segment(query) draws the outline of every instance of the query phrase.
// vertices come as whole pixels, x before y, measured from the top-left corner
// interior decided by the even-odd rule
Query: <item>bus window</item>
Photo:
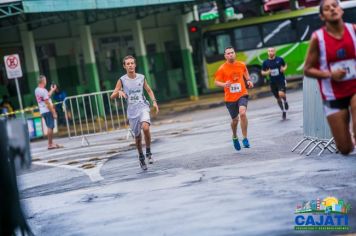
[[[310,38],[312,33],[316,30],[322,26],[322,21],[320,20],[319,15],[315,14],[316,15],[311,15],[307,16],[299,17],[296,19],[298,32],[298,41],[308,41]]]
[[[348,8],[350,9],[346,9],[344,10],[344,14],[343,18],[345,22],[350,23],[354,23],[355,21],[356,12],[356,8]]]
[[[218,54],[220,55],[224,54],[224,51],[226,47],[231,46],[232,46],[231,42],[231,38],[229,34],[221,34],[216,36],[218,49]]]
[[[206,35],[205,40],[205,44],[204,46],[205,50],[205,54],[207,57],[211,57],[212,56],[217,55],[216,43],[216,39],[215,36],[210,35]]]
[[[293,25],[291,20],[283,20],[285,21],[280,21],[272,22],[261,25],[263,32],[263,41],[265,46],[272,46],[277,45],[294,42],[297,40],[297,32],[294,26]]]
[[[234,30],[235,42],[236,50],[240,51],[244,50],[253,49],[257,48],[262,47],[261,38],[260,32],[258,26],[250,26],[248,27],[238,28]]]

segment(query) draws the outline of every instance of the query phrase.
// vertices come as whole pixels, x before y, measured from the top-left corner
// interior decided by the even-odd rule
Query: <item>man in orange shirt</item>
[[[240,150],[241,148],[237,135],[237,128],[240,115],[241,123],[241,128],[243,136],[242,144],[246,148],[251,147],[247,138],[247,130],[248,122],[246,114],[247,107],[248,101],[248,92],[246,87],[246,83],[249,88],[253,88],[253,84],[250,80],[249,74],[246,65],[242,62],[236,60],[236,56],[235,51],[233,47],[227,47],[224,52],[224,56],[226,60],[224,64],[220,66],[215,75],[215,85],[224,88],[226,106],[229,112],[232,119],[231,123],[231,127],[233,135],[233,143],[236,150]]]

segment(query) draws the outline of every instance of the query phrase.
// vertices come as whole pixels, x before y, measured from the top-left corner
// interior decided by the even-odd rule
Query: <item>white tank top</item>
[[[146,99],[144,95],[144,85],[145,79],[144,75],[136,73],[136,78],[133,79],[129,78],[127,74],[123,75],[120,79],[122,83],[123,89],[127,97],[128,108],[127,109],[128,118],[134,118],[140,115],[140,112],[144,109],[149,109],[149,103]]]

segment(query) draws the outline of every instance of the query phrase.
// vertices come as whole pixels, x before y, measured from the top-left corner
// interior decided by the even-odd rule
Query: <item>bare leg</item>
[[[48,128],[47,130],[48,142],[48,147],[52,147],[53,145],[53,129]]]
[[[284,111],[284,108],[283,103],[281,98],[279,98],[278,97],[277,102],[281,110]]]
[[[241,127],[242,133],[244,138],[247,138],[248,118],[247,120],[246,109],[248,109],[244,106],[240,106],[239,111],[241,122]]]
[[[282,101],[286,101],[286,94],[282,91],[277,92],[279,93],[279,98],[282,99],[284,100]]]
[[[149,123],[145,122],[143,122],[142,125],[142,127],[144,135],[146,147],[147,148],[145,149],[150,148],[151,140],[150,130],[150,126]]]
[[[239,119],[238,116],[236,118],[232,119],[231,123],[231,127],[233,135],[233,138],[237,138],[237,128]]]
[[[135,137],[136,147],[139,154],[140,155],[143,153],[142,148],[142,135],[140,134],[139,136]]]
[[[351,113],[352,119],[353,133],[354,137],[353,138],[356,143],[356,94],[354,95],[353,96],[351,100]]]
[[[338,149],[342,154],[347,155],[354,149],[351,137],[349,126],[350,117],[349,112],[349,110],[343,109],[343,110],[328,116],[327,119],[332,133],[335,140],[336,145]]]
[[[284,111],[288,110],[289,108],[289,104],[288,106],[287,100],[286,93],[282,91],[279,91],[279,98],[284,101],[283,108],[284,106]],[[282,101],[281,102],[282,104]]]

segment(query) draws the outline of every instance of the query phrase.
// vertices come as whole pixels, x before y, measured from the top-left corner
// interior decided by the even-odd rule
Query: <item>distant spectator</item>
[[[58,117],[58,125],[64,125],[66,124],[64,111],[63,108],[63,103],[67,95],[65,91],[60,89],[58,85],[55,91],[54,92],[53,98],[57,104],[55,105],[55,109],[57,113]]]
[[[41,114],[45,121],[48,131],[47,135],[48,137],[48,149],[52,149],[64,147],[60,145],[53,143],[53,130],[55,126],[55,121],[53,120],[57,119],[57,113],[55,110],[51,100],[51,97],[53,93],[56,89],[56,85],[52,85],[50,90],[49,92],[46,88],[47,81],[45,76],[44,75],[40,75],[38,79],[38,86],[35,91],[35,96],[38,103],[38,106]]]
[[[12,103],[10,101],[8,96],[6,95],[4,95],[1,103],[0,104],[0,112],[1,114],[10,113],[14,112],[14,109]],[[9,115],[8,117],[15,117],[15,114],[11,114],[13,115]]]

